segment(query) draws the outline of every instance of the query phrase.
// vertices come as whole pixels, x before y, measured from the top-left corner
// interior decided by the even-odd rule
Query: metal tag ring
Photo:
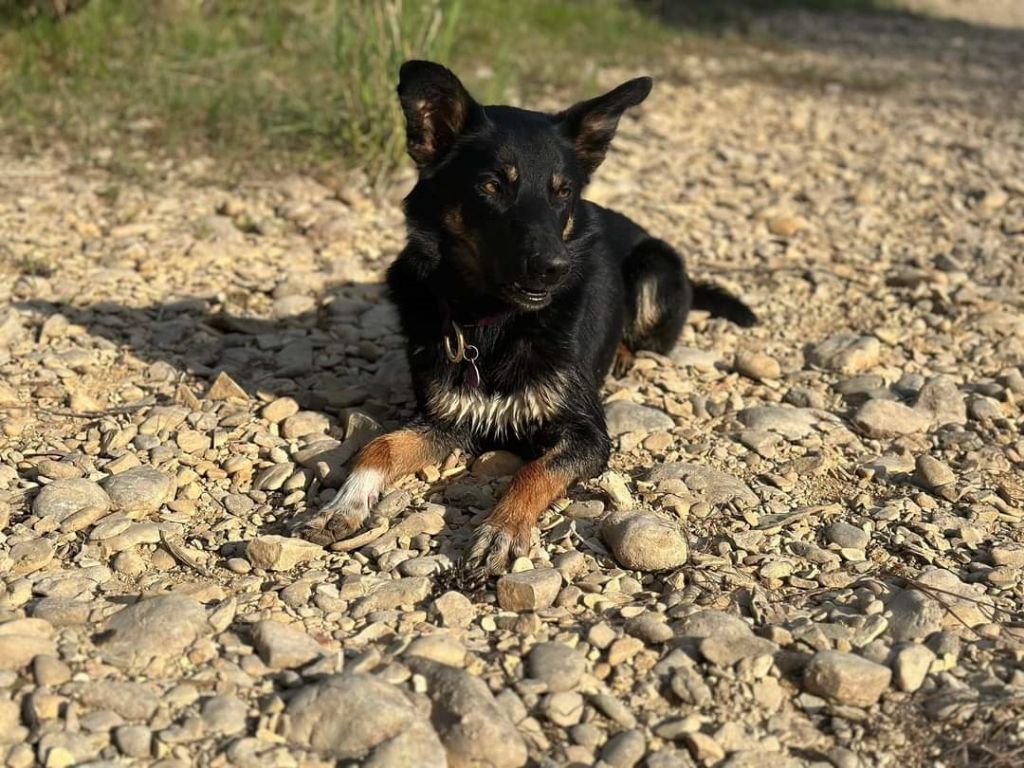
[[[460,327],[456,323],[452,322],[452,334],[455,338],[456,347],[453,352],[451,338],[447,333],[443,338],[443,344],[446,355],[451,363],[460,363],[465,357],[465,351],[466,347],[463,333]]]

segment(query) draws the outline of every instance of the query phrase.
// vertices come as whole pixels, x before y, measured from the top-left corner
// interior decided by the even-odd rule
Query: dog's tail
[[[742,327],[750,327],[759,322],[756,314],[743,302],[722,288],[713,284],[691,281],[693,292],[693,308],[700,310],[708,311],[712,316],[724,318]]]

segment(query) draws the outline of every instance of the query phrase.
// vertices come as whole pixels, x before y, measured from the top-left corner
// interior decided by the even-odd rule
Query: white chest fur
[[[472,430],[475,434],[500,438],[509,436],[518,437],[523,436],[533,428],[551,420],[564,405],[565,387],[561,380],[556,377],[550,380],[530,385],[517,392],[507,395],[487,394],[479,390],[465,387],[443,389],[436,385],[432,388],[428,401],[428,407],[432,416],[444,422]]]

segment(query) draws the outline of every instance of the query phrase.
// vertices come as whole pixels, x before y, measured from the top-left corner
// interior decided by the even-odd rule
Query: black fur
[[[692,305],[749,326],[756,318],[744,304],[719,288],[689,282],[679,253],[624,216],[582,199],[581,192],[603,159],[623,111],[644,101],[651,88],[650,78],[640,78],[555,115],[503,106],[479,106],[451,71],[431,62],[411,61],[402,66],[398,91],[407,123],[408,150],[419,169],[419,180],[405,201],[409,243],[388,271],[387,282],[401,321],[419,412],[416,427],[443,449],[459,447],[471,453],[501,447],[544,462],[545,469],[579,480],[591,477],[605,468],[611,448],[599,391],[621,345],[631,350],[670,351]],[[474,424],[436,406],[439,392],[449,397],[516,398],[533,391],[557,394],[555,405],[516,429]],[[493,571],[506,567],[511,555],[526,553],[530,530],[496,532],[492,527],[481,534],[473,554]],[[471,389],[469,363],[451,363],[442,346],[458,326],[479,353],[480,388]]]

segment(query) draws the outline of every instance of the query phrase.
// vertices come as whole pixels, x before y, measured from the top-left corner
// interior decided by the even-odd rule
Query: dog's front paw
[[[488,521],[482,524],[476,529],[467,561],[468,567],[481,575],[491,576],[506,573],[516,558],[527,556],[530,549],[533,530],[532,526],[517,525],[507,522]]]
[[[370,509],[375,505],[379,497],[379,487],[354,473],[337,494],[332,501],[320,509],[301,516],[293,520],[290,527],[293,533],[316,544],[327,546],[350,537],[362,528],[369,514]]]

